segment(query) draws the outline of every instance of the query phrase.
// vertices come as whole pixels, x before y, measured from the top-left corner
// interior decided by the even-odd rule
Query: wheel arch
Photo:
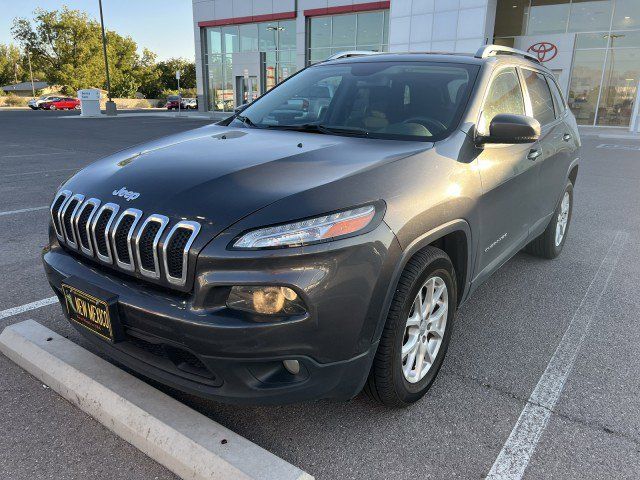
[[[451,259],[454,266],[458,288],[458,306],[464,300],[469,290],[471,275],[471,268],[473,264],[472,249],[472,238],[470,226],[465,219],[456,219],[433,229],[413,240],[402,252],[393,274],[385,299],[374,337],[374,342],[380,338],[396,288],[401,275],[410,259],[418,252],[428,246],[434,246],[443,250]]]

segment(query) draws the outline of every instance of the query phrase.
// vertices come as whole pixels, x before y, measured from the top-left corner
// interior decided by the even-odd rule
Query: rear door
[[[477,157],[478,167],[482,183],[483,194],[479,203],[480,220],[478,238],[478,250],[475,282],[481,282],[500,266],[525,244],[528,237],[530,224],[535,216],[535,196],[538,181],[536,167],[536,163],[528,158],[533,144],[485,144]],[[527,111],[520,75],[514,66],[500,67],[494,73],[486,93],[477,127],[478,134],[485,135],[489,133],[489,125],[494,116],[501,113],[525,115]]]
[[[563,120],[563,115],[554,102],[549,83],[550,79],[543,72],[527,68],[521,68],[521,72],[531,115],[541,123],[541,137],[532,147],[533,157],[539,179],[538,188],[535,194],[535,217],[530,229],[530,238],[535,238],[544,230],[552,213],[555,209],[563,189],[569,162],[570,150],[567,140],[567,126]]]

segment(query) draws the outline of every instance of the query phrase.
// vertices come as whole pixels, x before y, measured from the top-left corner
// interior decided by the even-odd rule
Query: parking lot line
[[[47,306],[57,302],[58,298],[55,296],[43,299],[20,306],[11,308],[4,310],[0,311],[0,320],[32,310]]]
[[[8,155],[4,155],[0,156],[0,159],[11,158],[23,158],[37,156],[41,156],[62,155],[68,152],[66,152],[49,152],[45,153],[34,153],[28,154]]]
[[[486,478],[494,480],[520,480],[523,476],[530,460],[547,425],[552,412],[557,403],[591,323],[596,313],[599,304],[617,264],[628,236],[627,232],[618,232],[608,250],[584,295],[551,359],[528,400],[515,425]]]
[[[79,169],[77,168],[67,168],[63,169],[53,169],[44,171],[22,172],[18,173],[4,174],[2,178],[17,176],[29,175],[42,174],[48,174],[56,172],[62,172],[75,171]]]
[[[193,480],[313,480],[312,476],[298,468],[169,396],[31,319],[6,327],[0,335],[0,351],[17,364],[116,434],[182,478]]]
[[[41,206],[37,207],[34,207],[22,209],[17,210],[0,212],[0,216],[12,215],[14,214],[25,213],[29,212],[42,210],[47,209],[50,207],[48,206]]]

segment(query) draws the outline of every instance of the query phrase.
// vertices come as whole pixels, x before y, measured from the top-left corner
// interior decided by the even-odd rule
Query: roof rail
[[[540,64],[539,60],[536,56],[524,51],[508,47],[497,45],[491,44],[489,45],[485,45],[479,48],[474,56],[477,58],[487,58],[491,56],[496,56],[501,54],[506,55],[517,55]]]
[[[374,55],[382,52],[370,51],[363,51],[353,50],[351,51],[347,51],[339,52],[328,57],[325,61],[334,60],[345,58],[361,56]]]

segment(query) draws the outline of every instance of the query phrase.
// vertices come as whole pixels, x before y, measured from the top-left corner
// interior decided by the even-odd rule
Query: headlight
[[[357,232],[364,229],[374,218],[377,209],[372,205],[357,208],[287,224],[257,229],[249,232],[240,237],[234,244],[234,248],[245,249],[300,246],[323,241]]]
[[[226,303],[229,308],[238,310],[242,310],[261,314],[274,315],[288,315],[303,314],[306,310],[304,304],[295,291],[288,287],[274,286],[234,286],[231,290]]]

